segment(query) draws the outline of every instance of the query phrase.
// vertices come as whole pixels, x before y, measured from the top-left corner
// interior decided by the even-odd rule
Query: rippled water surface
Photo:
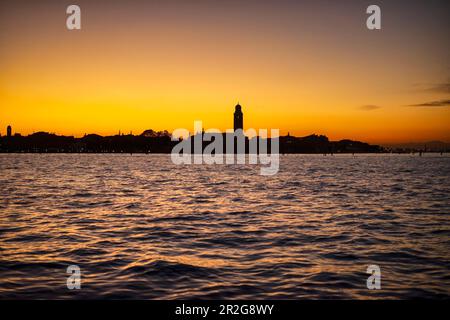
[[[0,160],[0,298],[124,298],[169,299],[265,298],[282,299],[450,297],[450,157],[445,155],[354,155],[323,156],[319,155],[282,155],[279,174],[269,177],[259,175],[259,167],[254,165],[174,166],[169,155],[116,155],[2,154]],[[369,264],[379,265],[382,273],[381,291],[368,290],[366,269]],[[68,291],[66,267],[73,264],[80,266],[82,274],[82,289]]]

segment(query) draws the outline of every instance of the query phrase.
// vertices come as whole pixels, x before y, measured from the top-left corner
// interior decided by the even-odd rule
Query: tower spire
[[[239,129],[243,130],[243,117],[242,108],[240,104],[239,103],[235,106],[234,119],[234,131],[238,130]]]

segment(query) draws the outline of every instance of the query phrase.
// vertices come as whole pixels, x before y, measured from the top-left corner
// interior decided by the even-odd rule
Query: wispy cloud
[[[381,108],[381,106],[373,105],[362,105],[364,106],[360,106],[358,109],[366,111],[370,111],[375,110]]]
[[[436,92],[441,93],[450,93],[450,81],[449,81],[445,83],[436,84],[428,88],[428,91]]]
[[[424,92],[445,93],[450,93],[450,77],[447,81],[439,83],[417,84],[413,85],[413,90],[416,91]]]
[[[428,102],[417,104],[410,105],[408,106],[415,107],[445,107],[450,106],[450,100],[446,99],[444,100],[440,100]]]

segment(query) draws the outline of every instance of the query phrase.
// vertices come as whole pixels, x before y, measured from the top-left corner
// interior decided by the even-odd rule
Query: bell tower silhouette
[[[235,106],[234,119],[234,131],[235,131],[239,129],[243,130],[243,115],[241,106],[239,103]]]

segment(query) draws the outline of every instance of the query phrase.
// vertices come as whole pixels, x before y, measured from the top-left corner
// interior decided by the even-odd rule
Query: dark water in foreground
[[[450,157],[437,155],[416,156],[408,155],[345,155],[334,156],[298,155],[282,156],[279,174],[271,177],[259,176],[259,166],[174,166],[167,155],[0,155],[0,298],[116,298],[185,299],[248,298],[252,299],[379,298],[450,297]],[[375,291],[366,289],[366,269],[369,264],[379,264],[382,274],[382,290]],[[68,290],[66,268],[72,264],[80,265],[82,275],[82,290]]]

